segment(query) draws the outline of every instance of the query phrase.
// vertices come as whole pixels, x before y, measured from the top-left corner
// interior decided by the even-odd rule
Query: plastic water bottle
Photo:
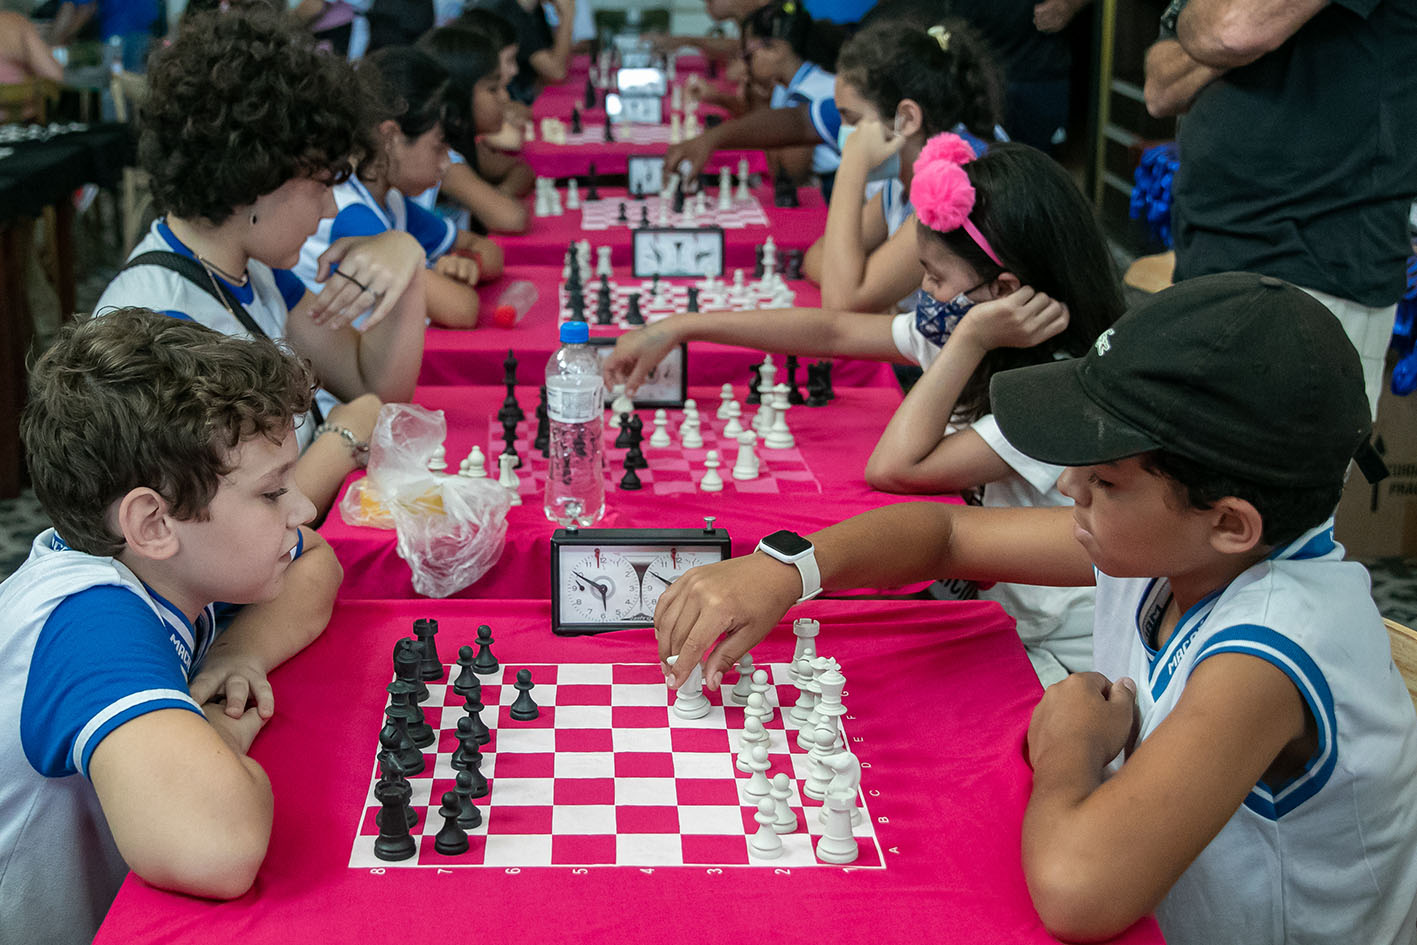
[[[494,322],[500,327],[509,329],[516,326],[538,300],[538,292],[535,285],[527,280],[517,280],[509,285],[498,297],[494,311]]]
[[[591,526],[603,515],[605,504],[604,474],[602,460],[603,390],[599,360],[588,343],[588,325],[583,322],[567,322],[560,326],[561,346],[547,363],[546,378],[550,462],[544,497],[544,511],[548,518],[563,525]]]

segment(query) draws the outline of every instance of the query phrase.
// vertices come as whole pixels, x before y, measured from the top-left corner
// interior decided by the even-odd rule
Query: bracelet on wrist
[[[326,422],[319,425],[315,431],[315,439],[327,433],[335,433],[343,440],[350,449],[353,459],[360,468],[367,467],[370,449],[368,441],[360,441],[353,432],[347,428],[330,422]]]

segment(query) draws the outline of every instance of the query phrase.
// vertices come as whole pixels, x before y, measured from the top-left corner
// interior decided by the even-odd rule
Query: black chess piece
[[[641,449],[638,441],[632,444],[627,453],[624,460],[624,465],[627,470],[632,470],[648,468],[648,463]]]
[[[492,675],[498,671],[500,664],[492,653],[491,646],[494,641],[489,625],[480,625],[476,632],[478,652],[473,664],[474,670],[478,675]]]
[[[539,717],[539,708],[532,698],[530,692],[534,687],[530,670],[522,669],[517,672],[514,686],[520,693],[510,708],[509,713],[511,719],[518,721],[529,721]]]
[[[532,448],[541,453],[544,458],[549,457],[549,416],[547,404],[543,401],[536,406],[537,429]]]
[[[793,248],[789,250],[786,256],[783,275],[786,280],[800,280],[802,277],[803,254],[801,250]]]
[[[637,469],[648,468],[648,464],[641,450],[640,445],[643,439],[643,419],[637,414],[632,414],[628,422],[630,437],[629,453],[626,458],[626,463]]]
[[[617,223],[628,223],[629,221],[627,210],[627,206],[624,202],[620,202],[618,213],[616,220]]]
[[[834,387],[832,382],[833,362],[829,361],[820,362],[821,375],[823,382],[823,389],[827,400],[831,401],[835,399]]]
[[[416,671],[404,673],[400,669],[400,655],[404,648],[414,642],[408,638],[401,638],[395,642],[392,655],[394,676],[401,676],[413,684],[413,699],[420,704],[428,700],[430,693],[420,674]]]
[[[687,296],[686,311],[692,313],[696,313],[700,311],[699,306],[699,291],[698,287],[690,285],[687,289]]]
[[[457,821],[459,827],[469,831],[481,825],[483,817],[480,810],[472,802],[472,774],[468,771],[459,771],[456,777],[454,790],[458,798],[460,812]]]
[[[774,205],[779,208],[796,208],[800,205],[796,186],[786,174],[778,174],[774,180]]]
[[[436,734],[426,720],[421,706],[417,700],[415,689],[423,684],[420,677],[418,645],[415,641],[404,638],[400,643],[400,649],[395,658],[396,670],[399,680],[407,685],[413,697],[408,700],[407,722],[406,727],[410,739],[415,746],[422,748],[432,745],[436,738]]]
[[[480,697],[481,683],[473,670],[474,651],[470,645],[462,645],[458,651],[457,664],[460,670],[451,683],[452,691],[457,695],[465,698],[470,694],[476,694]]]
[[[515,394],[515,387],[517,383],[517,370],[519,362],[513,350],[509,348],[507,356],[503,361],[504,373],[504,378],[503,382],[506,388],[506,395],[501,409],[514,417],[518,423],[525,418],[525,414],[517,401]],[[499,410],[499,420],[502,415]]]
[[[685,194],[685,185],[682,181],[676,185],[673,196],[672,210],[676,214],[681,214],[684,212]]]
[[[476,736],[476,732],[470,715],[465,715],[458,719],[456,727],[456,737],[459,746],[453,753],[450,759],[450,765],[456,770],[464,770],[472,767],[472,761],[475,755],[480,764],[481,758],[480,746]]]
[[[584,106],[587,110],[594,109],[597,104],[597,98],[595,86],[593,80],[588,76],[586,80],[583,102]]]
[[[464,710],[469,721],[471,731],[477,744],[482,745],[488,744],[491,739],[490,731],[481,718],[481,712],[485,707],[481,701],[481,692],[470,693],[465,697]]]
[[[760,279],[764,277],[764,246],[760,244],[754,247],[754,260],[753,279]]]
[[[514,468],[520,469],[523,465],[523,461],[515,446],[517,423],[515,419],[509,416],[501,419],[503,429],[504,445],[501,455],[509,455],[515,458]]]
[[[422,773],[426,766],[426,761],[420,747],[415,745],[409,733],[409,726],[414,708],[410,698],[412,693],[407,683],[400,679],[396,679],[386,687],[391,697],[390,705],[385,708],[386,728],[391,726],[395,736],[398,740],[397,758],[407,777]]]
[[[569,321],[585,322],[586,320],[584,309],[584,297],[580,291],[576,291],[570,295],[568,300],[570,308]]]
[[[633,443],[633,433],[630,427],[630,414],[627,412],[623,412],[619,415],[620,423],[619,431],[613,443],[613,448],[629,448]]]
[[[598,183],[596,166],[592,161],[588,166],[588,189],[584,199],[596,201],[601,199],[598,190]]]
[[[601,293],[598,297],[597,301],[596,322],[599,325],[612,325],[614,321],[613,311],[608,293]]]
[[[427,682],[441,679],[444,671],[436,647],[436,637],[438,626],[436,619],[422,618],[414,621],[413,630],[418,643],[420,657],[418,666],[421,678]]]
[[[387,790],[380,797],[376,787],[376,799],[381,803],[381,811],[375,816],[381,830],[374,842],[373,851],[376,857],[385,861],[400,861],[414,856],[417,851],[417,845],[410,832],[410,827],[405,818],[406,804],[397,792]]]
[[[641,326],[646,323],[640,311],[640,293],[631,293],[628,297],[628,305],[626,315],[626,322],[631,325],[636,326]]]
[[[571,132],[574,134],[581,134],[583,130],[580,111],[573,103],[570,115],[570,120]]]
[[[435,836],[435,850],[440,854],[454,856],[467,852],[469,848],[469,841],[464,828],[458,822],[462,812],[456,791],[446,791],[442,796],[441,805],[437,813],[444,818],[445,823]]]
[[[603,137],[605,143],[615,143],[616,139],[613,131],[613,127],[608,115],[607,114],[603,129],[604,133]]]
[[[807,365],[807,396],[805,402],[806,406],[813,407],[822,407],[828,404],[824,389],[824,384],[819,363]]]
[[[788,388],[787,397],[790,405],[804,405],[805,399],[798,386],[796,377],[799,365],[798,357],[794,355],[788,355],[786,361],[786,381]]]
[[[650,226],[647,205],[642,205],[640,215],[638,226],[640,228],[646,228]]]
[[[761,363],[752,366],[750,370],[751,378],[745,401],[746,405],[761,405],[761,395],[759,389],[761,382]]]
[[[642,483],[637,474],[635,469],[629,462],[629,456],[627,456],[625,471],[619,483],[619,489],[626,491],[639,491],[642,487]]]
[[[380,778],[375,787],[375,799],[382,799],[382,792],[391,791],[396,792],[401,799],[406,825],[411,829],[417,822],[417,814],[411,809],[412,788],[404,774],[404,770],[398,759],[398,735],[386,729],[380,733],[381,750],[378,755]],[[381,810],[376,816],[376,826],[383,815]]]

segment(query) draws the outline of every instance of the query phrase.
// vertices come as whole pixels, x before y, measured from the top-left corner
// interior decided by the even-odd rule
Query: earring
[[[257,216],[254,212],[251,216],[250,221],[252,225],[256,225],[258,220]]]

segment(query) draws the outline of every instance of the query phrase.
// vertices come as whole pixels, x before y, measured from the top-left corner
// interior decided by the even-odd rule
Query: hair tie
[[[787,0],[781,8],[784,13],[790,15],[795,13],[797,9],[795,2],[792,0]]]
[[[950,32],[942,25],[936,25],[931,27],[927,30],[927,34],[936,40],[941,50],[947,52],[951,36]]]
[[[977,246],[999,267],[1004,265],[988,241],[968,217],[974,208],[976,193],[963,166],[977,157],[968,143],[958,135],[947,132],[935,136],[928,141],[915,162],[910,194],[917,218],[929,228],[943,233],[962,228]]]

